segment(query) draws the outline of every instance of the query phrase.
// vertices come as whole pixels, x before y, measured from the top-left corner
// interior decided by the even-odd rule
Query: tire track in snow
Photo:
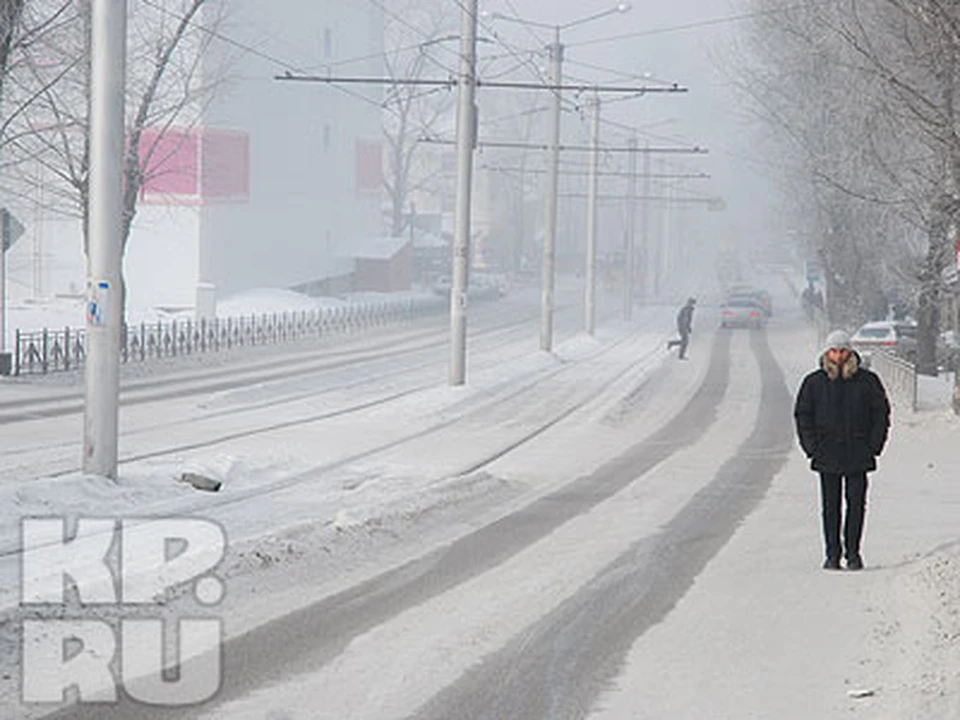
[[[347,456],[250,489],[213,499],[205,498],[191,505],[186,505],[179,499],[149,507],[150,512],[155,515],[171,512],[182,514],[213,511],[226,507],[247,502],[263,502],[270,494],[278,494],[304,484],[315,482],[319,476],[412,442],[445,432],[450,428],[451,420],[444,420]],[[121,458],[121,464],[211,446],[230,441],[320,421],[362,410],[380,406],[414,393],[423,391],[425,387],[416,387],[349,407],[235,432],[219,437]],[[491,406],[519,398],[559,375],[615,350],[632,339],[633,335],[628,335],[585,356],[561,365],[549,371],[538,371],[514,379],[511,387],[505,392],[486,399],[480,406],[463,411],[455,420],[461,423],[475,413],[482,412]],[[583,398],[541,423],[540,427],[508,442],[506,447],[501,447],[470,464],[453,475],[463,475],[480,469],[531,441],[589,402],[591,398]],[[16,557],[21,553],[18,535],[17,540],[9,544],[0,545],[0,558]],[[632,368],[632,364],[604,381],[603,388],[611,385]],[[657,351],[651,351],[642,357],[634,359],[634,363],[648,360]],[[67,474],[76,469],[52,473],[51,478]],[[518,380],[523,382],[518,386],[514,386]]]
[[[600,484],[591,476],[580,478],[512,513],[465,536],[455,542],[305,608],[265,624],[228,643],[224,653],[224,686],[211,705],[217,705],[243,696],[252,688],[283,680],[299,673],[316,670],[340,654],[355,638],[395,616],[493,568],[549,534],[563,524],[609,498],[680,449],[696,442],[713,422],[729,381],[731,333],[716,333],[711,350],[711,362],[700,392],[670,421],[632,451],[604,467],[609,476]],[[203,717],[209,706],[176,710],[151,708],[125,701],[113,706],[68,708],[51,717],[102,720],[131,717],[134,712],[138,720]]]
[[[408,365],[398,369],[369,375],[357,381],[325,386],[292,395],[242,404],[227,409],[215,410],[199,416],[177,418],[171,422],[166,420],[123,430],[122,439],[156,432],[165,428],[181,428],[187,424],[200,425],[221,418],[232,417],[340,393],[367,385],[377,385],[388,379],[397,379],[421,366]],[[408,347],[396,347],[394,351],[359,354],[354,350],[347,359],[334,360],[334,355],[304,367],[299,361],[287,363],[287,371],[263,377],[248,376],[251,384],[257,386],[339,371],[382,361],[394,361],[398,358],[435,349],[440,344],[432,342]],[[503,336],[507,339],[480,350],[484,353],[494,352],[497,348],[514,346],[517,341],[513,335],[524,330],[525,320],[484,329],[475,334],[486,341]],[[76,455],[76,441],[71,439],[53,443],[47,443],[4,451],[0,459],[5,460],[32,454],[44,454],[57,450],[67,450],[71,456]],[[121,402],[122,406],[180,399],[178,395],[137,400],[133,403]],[[223,392],[222,388],[197,387],[191,394],[201,395],[210,392]],[[126,453],[120,463],[151,457],[136,453]],[[46,474],[62,475],[79,469],[72,464],[68,469],[48,470]],[[372,403],[365,401],[346,408],[347,411],[366,409]],[[384,403],[401,396],[394,393],[380,393],[380,400]],[[343,407],[329,412],[331,418],[343,413]],[[246,388],[246,383],[235,387],[231,384],[226,391]],[[436,385],[420,383],[412,391]],[[193,449],[196,444],[178,449]],[[38,419],[27,412],[30,420]]]
[[[751,333],[751,346],[759,361],[762,383],[760,410],[749,438],[656,537],[639,542],[597,574],[594,580],[507,646],[470,671],[413,716],[418,720],[436,720],[462,716],[477,720],[508,718],[570,720],[588,717],[592,704],[618,673],[632,644],[649,628],[665,618],[713,556],[727,543],[740,523],[757,506],[792,447],[791,401],[784,377],[769,348],[764,331]]]
[[[290,379],[367,362],[374,362],[399,355],[411,354],[445,346],[449,340],[436,336],[440,329],[415,333],[412,337],[402,336],[356,349],[340,349],[322,348],[308,353],[306,357],[285,358],[257,364],[253,367],[220,368],[215,372],[205,371],[183,377],[166,378],[133,384],[121,388],[120,406],[138,405],[152,402],[182,398],[203,393],[219,392],[241,388],[251,384]],[[0,404],[0,410],[11,408],[13,412],[0,412],[0,425],[62,416],[83,412],[83,393],[72,393],[61,397],[13,401]],[[479,336],[510,330],[528,323],[534,315],[479,331]]]

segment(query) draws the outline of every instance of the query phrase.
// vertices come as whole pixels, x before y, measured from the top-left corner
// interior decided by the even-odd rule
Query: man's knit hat
[[[827,337],[823,347],[824,352],[831,349],[844,349],[852,351],[853,349],[849,334],[842,330],[833,330]]]

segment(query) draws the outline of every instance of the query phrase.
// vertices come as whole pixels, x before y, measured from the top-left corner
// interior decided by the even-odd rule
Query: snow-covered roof
[[[311,265],[307,274],[309,276],[307,281],[313,281],[345,276],[355,272],[356,268],[356,264],[354,259],[350,257],[334,256],[325,256],[317,265]]]
[[[341,248],[340,253],[341,257],[356,259],[376,259],[385,260],[393,257],[406,245],[410,242],[408,237],[403,236],[399,237],[379,237],[356,241],[346,248]]]

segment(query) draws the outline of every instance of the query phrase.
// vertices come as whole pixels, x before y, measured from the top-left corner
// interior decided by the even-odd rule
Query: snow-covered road
[[[960,597],[960,552],[954,543],[960,490],[941,481],[960,466],[947,450],[927,451],[931,465],[918,475],[915,461],[927,437],[947,438],[960,428],[947,416],[900,418],[872,491],[864,574],[822,572],[815,481],[795,449],[790,412],[793,392],[814,353],[812,333],[787,311],[764,332],[718,331],[707,307],[699,311],[690,362],[680,363],[664,350],[674,309],[647,308],[631,326],[610,320],[593,340],[576,335],[577,311],[559,314],[557,352],[547,357],[532,349],[537,316],[519,300],[509,315],[477,326],[467,388],[443,386],[444,349],[412,333],[388,341],[370,338],[343,350],[347,366],[319,356],[299,358],[294,373],[223,387],[224,377],[189,378],[194,394],[171,392],[124,408],[123,477],[118,486],[72,475],[6,484],[0,568],[8,608],[17,601],[16,520],[27,514],[192,515],[217,520],[230,538],[229,552],[217,571],[228,592],[213,612],[224,619],[227,637],[222,690],[204,706],[175,710],[123,702],[63,710],[63,718],[523,718],[735,718],[945,717],[960,690],[960,623],[947,597]],[[70,444],[61,440],[78,418],[63,414],[17,423],[18,444],[0,454],[8,473],[53,467],[68,471]],[[0,687],[11,717],[38,716],[44,708],[17,704],[18,621],[40,611],[30,608],[7,612],[0,645],[8,677]],[[162,598],[152,612],[169,620],[201,611],[189,586]],[[191,466],[225,479],[221,494],[201,495],[172,478]],[[69,610],[71,616],[118,620],[123,607]],[[899,480],[908,475],[919,491],[908,492]]]

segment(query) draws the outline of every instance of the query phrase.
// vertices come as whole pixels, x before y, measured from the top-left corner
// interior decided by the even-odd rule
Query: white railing
[[[870,358],[870,368],[879,374],[892,401],[904,407],[908,407],[911,412],[916,412],[918,407],[918,382],[916,369],[913,364],[886,351],[880,350],[872,350]]]

